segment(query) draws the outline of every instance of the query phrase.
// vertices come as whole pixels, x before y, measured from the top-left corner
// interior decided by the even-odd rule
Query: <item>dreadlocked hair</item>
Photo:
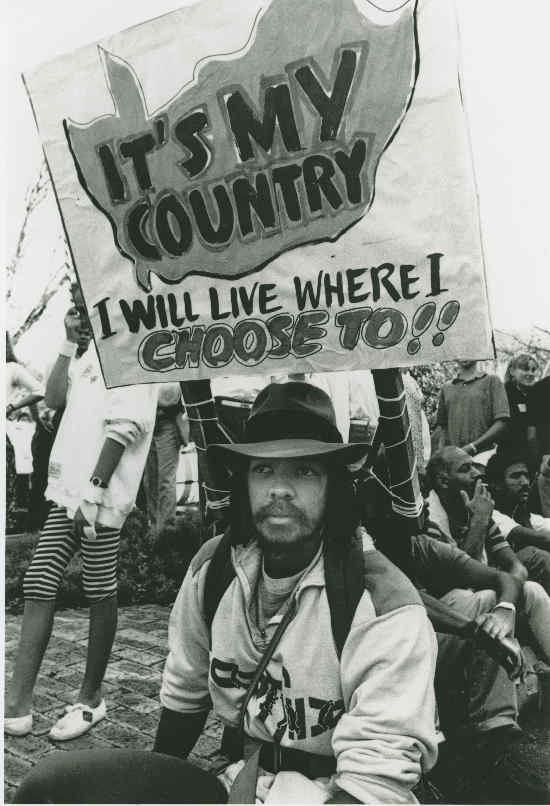
[[[356,530],[360,522],[360,511],[357,499],[353,476],[345,466],[328,467],[327,502],[322,522],[325,543],[338,552],[345,553],[350,546]],[[255,532],[250,506],[247,477],[249,463],[243,462],[232,476],[230,503],[228,515],[228,521],[231,532],[231,542],[235,545],[245,545],[253,539]]]

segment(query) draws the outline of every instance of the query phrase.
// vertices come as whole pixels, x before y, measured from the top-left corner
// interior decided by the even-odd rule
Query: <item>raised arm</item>
[[[483,555],[483,551],[485,547],[485,541],[494,505],[493,500],[485,484],[478,480],[472,498],[463,490],[461,490],[461,495],[463,499],[465,506],[469,513],[470,519],[467,533],[461,547],[468,554],[476,560],[480,560]]]
[[[75,356],[78,345],[85,340],[89,341],[90,336],[86,328],[81,328],[81,321],[77,309],[73,307],[65,314],[64,322],[66,338],[61,346],[55,363],[47,379],[45,394],[45,402],[48,407],[54,409],[63,408],[66,404],[68,385],[68,372],[71,359]]]

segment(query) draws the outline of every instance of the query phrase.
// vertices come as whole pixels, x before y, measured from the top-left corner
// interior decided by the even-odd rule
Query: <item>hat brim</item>
[[[364,458],[368,452],[370,447],[369,443],[330,443],[309,439],[293,438],[250,443],[215,444],[208,447],[208,452],[211,457],[218,459],[226,464],[233,465],[244,459],[252,459],[325,458],[343,465],[355,463]]]

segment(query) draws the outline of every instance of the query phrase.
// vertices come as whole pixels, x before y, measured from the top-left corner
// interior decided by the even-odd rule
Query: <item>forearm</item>
[[[419,591],[422,600],[433,628],[436,632],[440,632],[459,636],[463,638],[471,638],[474,630],[473,626],[473,622],[461,613],[444,602],[424,591]]]
[[[507,572],[499,571],[495,571],[495,588],[497,596],[497,603],[502,602],[509,602],[518,607],[521,600],[523,584],[518,577]]]
[[[468,532],[463,543],[460,547],[474,559],[479,561],[482,557],[485,542],[485,538],[487,531],[487,520],[483,517],[478,518],[474,515],[471,520]]]
[[[520,582],[522,586],[528,577],[528,573],[526,568],[519,560],[511,548],[508,547],[495,554],[494,561],[500,570],[510,575]]]
[[[207,712],[191,713],[181,713],[169,710],[165,706],[162,710],[153,748],[154,752],[161,753],[182,758],[186,758],[194,746],[202,731],[207,717]]]
[[[106,438],[94,470],[93,475],[98,477],[107,484],[108,484],[125,450],[125,446],[111,438]]]
[[[71,357],[67,354],[60,353],[49,375],[47,380],[44,399],[46,404],[49,408],[56,409],[63,408],[66,402],[68,383],[68,373]]]
[[[43,399],[44,396],[40,394],[29,394],[15,404],[11,404],[9,407],[12,412],[19,410],[28,406],[31,406],[36,403]]]
[[[500,438],[506,429],[508,421],[506,420],[497,420],[491,425],[487,431],[470,444],[474,447],[477,453],[490,448],[491,448],[496,441]]]
[[[509,541],[519,547],[532,546],[550,551],[550,531],[545,529],[537,530],[519,525],[509,533],[508,537]]]

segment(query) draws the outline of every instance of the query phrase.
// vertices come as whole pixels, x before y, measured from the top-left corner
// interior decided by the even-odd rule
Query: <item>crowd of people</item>
[[[278,379],[257,392],[239,442],[208,446],[209,461],[226,467],[232,482],[225,534],[204,542],[187,571],[169,621],[169,647],[160,694],[162,708],[154,749],[54,754],[28,774],[17,795],[18,802],[194,802],[411,803],[426,796],[426,780],[446,783],[457,756],[469,772],[454,783],[454,802],[550,803],[550,768],[521,767],[513,751],[527,740],[518,715],[518,683],[524,671],[521,646],[529,646],[543,668],[550,663],[550,375],[532,354],[523,353],[510,360],[504,384],[473,361],[459,361],[457,377],[441,388],[434,431],[431,438],[418,384],[405,370],[402,374],[415,455],[425,502],[415,530],[399,528],[389,497],[372,493],[371,480],[388,472],[383,444],[373,457],[369,441],[346,441],[350,430],[349,401],[360,376]],[[141,482],[152,529],[158,533],[175,517],[177,456],[189,437],[179,384],[147,385],[106,390],[79,289],[73,288],[74,305],[65,318],[66,339],[43,388],[16,362],[9,342],[8,436],[17,454],[19,413],[41,401],[57,414],[40,439],[48,456],[47,500],[52,502],[24,581],[25,608],[14,672],[6,693],[4,732],[19,737],[32,732],[32,692],[52,628],[57,590],[72,554],[81,550],[83,586],[90,606],[90,626],[85,673],[77,700],[49,732],[54,741],[68,741],[88,731],[107,714],[101,687],[117,626],[117,559],[121,527],[135,503]],[[217,776],[186,762],[212,708],[223,722],[227,767]],[[17,473],[29,477],[33,466],[27,454]],[[393,551],[398,540],[407,551]]]

